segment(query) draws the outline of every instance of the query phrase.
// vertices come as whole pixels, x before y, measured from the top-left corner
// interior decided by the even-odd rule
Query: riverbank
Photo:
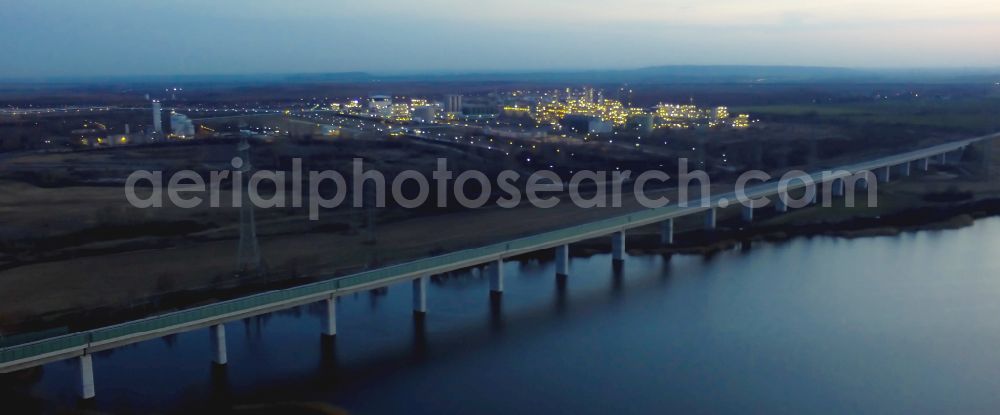
[[[761,410],[806,412],[858,410],[858,401],[869,411],[960,411],[972,402],[987,408],[995,404],[998,331],[995,272],[1000,264],[990,245],[1000,233],[1000,217],[977,221],[973,228],[892,238],[796,238],[784,243],[755,245],[750,253],[732,249],[706,258],[694,255],[631,255],[622,266],[613,266],[608,254],[573,258],[570,278],[556,279],[551,259],[508,262],[503,301],[491,301],[481,272],[459,272],[428,285],[429,314],[417,324],[410,314],[410,287],[405,283],[376,294],[345,295],[338,303],[338,337],[322,342],[318,331],[325,312],[321,304],[313,304],[227,324],[228,370],[212,369],[205,330],[198,330],[94,355],[98,393],[96,408],[112,412],[221,412],[278,402],[326,402],[354,413],[469,412],[489,401],[494,413],[514,413],[556,399],[562,411],[596,414],[617,402],[619,412],[637,408],[685,412],[695,393],[716,412],[745,407],[749,396]],[[74,406],[78,367],[69,363],[46,365],[26,396],[49,405]],[[622,399],[604,399],[609,381],[630,394]],[[725,404],[718,404],[719,390],[735,390],[745,391]],[[519,393],[497,394],[497,384],[514,385]],[[810,394],[810,390],[837,390],[836,396]],[[880,385],[904,385],[872,390],[872,378]],[[455,400],[456,387],[469,399]],[[920,401],[913,403],[914,390],[919,391]],[[399,399],[378,399],[389,394]]]
[[[905,232],[956,229],[972,226],[977,219],[1000,215],[1000,195],[991,193],[981,197],[962,201],[946,200],[919,203],[918,199],[935,199],[940,197],[938,192],[924,192],[912,193],[912,187],[896,188],[879,197],[880,207],[859,206],[845,209],[842,199],[838,205],[824,207],[815,205],[781,214],[764,209],[756,209],[754,222],[748,223],[741,220],[739,207],[717,210],[718,222],[715,230],[702,230],[701,215],[675,220],[673,244],[663,245],[658,224],[628,231],[626,249],[631,254],[708,255],[760,241],[779,242],[799,237],[823,236],[850,238],[898,235]],[[571,255],[582,256],[611,252],[610,238],[597,238],[575,243],[571,246]],[[530,257],[549,257],[548,252],[526,255]]]
[[[44,333],[72,332],[273,289],[278,289],[369,269],[521,237],[643,209],[634,199],[625,198],[620,208],[582,209],[566,204],[557,209],[480,209],[396,218],[377,225],[377,241],[369,244],[367,231],[353,226],[332,227],[329,223],[313,223],[300,216],[276,217],[265,234],[258,228],[262,256],[269,272],[256,277],[234,275],[233,268],[237,253],[233,230],[199,232],[183,237],[147,238],[142,241],[129,240],[116,245],[126,250],[116,253],[113,246],[103,245],[101,254],[69,257],[0,270],[0,281],[6,288],[0,295],[0,331],[7,336],[6,343],[21,342],[22,337],[11,338],[11,334],[56,330]],[[979,174],[969,165],[934,166],[931,171],[879,184],[877,206],[868,208],[865,192],[854,194],[858,207],[843,206],[845,199],[836,197],[830,207],[811,206],[778,214],[769,208],[756,209],[753,224],[742,223],[738,204],[718,210],[718,230],[703,232],[701,214],[675,219],[675,245],[660,247],[657,225],[628,231],[628,250],[669,254],[708,254],[756,240],[778,241],[805,235],[829,235],[847,237],[896,234],[905,230],[955,227],[969,224],[973,218],[996,213],[1000,192],[996,177]],[[610,237],[573,244],[574,256],[610,249]],[[731,191],[731,185],[713,186],[713,193]],[[551,252],[538,252],[539,257],[551,256]],[[675,199],[669,190],[662,195]]]
[[[630,251],[640,254],[648,253],[669,254],[710,254],[757,241],[778,242],[798,237],[823,236],[850,238],[881,236],[894,236],[906,232],[955,229],[972,226],[977,219],[1000,215],[1000,199],[989,199],[941,208],[922,207],[873,218],[855,218],[843,221],[810,223],[792,226],[786,225],[770,225],[739,227],[723,227],[714,231],[693,231],[675,235],[677,242],[669,246],[661,246],[659,234],[649,232],[632,236],[629,241]],[[596,248],[595,241],[590,241],[589,247]]]
[[[710,231],[700,230],[700,216],[679,219],[673,245],[661,245],[658,225],[641,228],[628,233],[627,250],[630,254],[693,255],[711,255],[720,251],[742,247],[748,248],[757,241],[780,242],[795,238],[821,235],[848,238],[897,235],[903,232],[926,230],[954,229],[973,225],[976,219],[1000,214],[1000,198],[983,198],[965,202],[935,203],[931,206],[899,208],[900,201],[911,203],[912,197],[890,191],[881,200],[883,206],[881,210],[864,207],[855,208],[867,214],[852,215],[840,220],[830,219],[827,210],[835,207],[812,206],[780,215],[772,212],[759,212],[757,222],[748,224],[742,222],[737,208],[722,210],[717,228]],[[171,310],[175,310],[237,297],[263,291],[286,288],[319,280],[309,276],[289,279],[232,282],[203,289],[174,290],[144,301],[139,299],[127,307],[104,306],[76,312],[64,312],[25,322],[16,326],[18,332],[58,334],[47,330],[59,328],[66,332],[83,330]],[[611,247],[609,238],[598,238],[571,244],[571,254],[577,257],[609,252]],[[549,259],[552,252],[545,251],[524,255],[532,258]],[[19,337],[30,341],[31,335],[10,338],[6,343],[17,343]],[[799,216],[786,221],[785,215],[794,215]]]

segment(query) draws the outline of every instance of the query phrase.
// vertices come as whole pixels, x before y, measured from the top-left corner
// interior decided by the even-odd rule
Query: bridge
[[[809,174],[804,173],[784,182],[766,182],[747,188],[744,196],[732,192],[703,199],[695,206],[672,205],[640,211],[480,247],[459,251],[279,290],[270,291],[104,327],[54,337],[0,349],[0,373],[12,372],[67,359],[78,359],[81,383],[80,397],[87,400],[95,396],[94,374],[92,354],[147,340],[204,328],[211,329],[213,363],[226,365],[225,323],[316,302],[324,302],[326,311],[321,333],[327,336],[336,336],[336,297],[407,282],[412,283],[413,311],[419,315],[427,312],[427,285],[429,276],[477,266],[486,266],[490,276],[490,292],[503,292],[502,263],[505,259],[542,250],[555,249],[556,273],[564,276],[570,273],[569,245],[583,240],[610,236],[612,240],[612,256],[615,261],[623,261],[625,251],[625,234],[628,230],[659,223],[663,243],[673,243],[673,220],[692,215],[704,215],[704,228],[714,229],[716,225],[716,210],[740,199],[779,196],[774,209],[787,211],[788,191],[805,188],[807,197],[815,203],[818,186],[826,186],[832,196],[844,196],[852,183],[858,183],[871,190],[876,186],[867,186],[872,180],[889,181],[893,171],[905,176],[910,174],[913,167],[926,171],[932,163],[946,164],[950,154],[963,151],[967,146],[1000,137],[1000,133],[965,139]],[[743,205],[743,220],[752,221],[755,207]]]

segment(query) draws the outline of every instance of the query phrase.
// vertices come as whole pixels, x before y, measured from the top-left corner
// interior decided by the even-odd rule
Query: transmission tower
[[[238,249],[238,268],[240,275],[258,275],[261,270],[261,256],[256,234],[254,214],[254,210],[249,195],[249,183],[251,166],[250,159],[250,146],[244,136],[237,147],[237,156],[243,161],[239,168],[241,175],[240,183],[234,185],[239,186],[241,193],[240,228],[240,239]]]

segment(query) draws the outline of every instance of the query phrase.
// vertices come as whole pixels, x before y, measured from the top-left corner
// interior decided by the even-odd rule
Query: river
[[[503,299],[490,301],[487,280],[474,271],[432,280],[428,293],[429,312],[422,323],[410,315],[410,284],[394,285],[384,292],[342,296],[338,306],[338,337],[330,342],[320,337],[322,308],[319,304],[227,324],[229,366],[212,368],[208,330],[199,330],[94,355],[97,399],[88,405],[105,412],[181,412],[266,402],[321,401],[359,414],[444,413],[508,414],[521,413],[621,414],[626,413],[996,413],[1000,407],[1000,218],[989,218],[959,230],[923,231],[894,236],[847,239],[828,237],[799,238],[702,256],[630,255],[618,270],[606,254],[572,258],[570,277],[557,280],[551,259],[507,261]],[[78,371],[74,360],[46,365],[29,393],[5,400],[22,413],[76,406]]]

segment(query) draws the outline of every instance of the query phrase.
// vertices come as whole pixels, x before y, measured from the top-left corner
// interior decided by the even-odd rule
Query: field
[[[938,130],[959,131],[971,134],[979,134],[1000,129],[1000,97],[979,99],[949,99],[943,98],[911,101],[895,99],[877,100],[859,103],[818,103],[812,104],[743,106],[731,108],[732,112],[747,113],[765,120],[776,121],[804,121],[845,125],[861,125],[868,124],[899,125],[914,128],[928,128]]]
[[[573,207],[564,196],[559,209],[516,208],[440,209],[431,207],[409,210],[391,206],[371,213],[363,208],[343,207],[325,212],[319,221],[310,221],[304,208],[257,209],[256,228],[266,268],[257,276],[237,273],[238,208],[216,208],[138,210],[126,204],[122,188],[124,176],[138,168],[171,172],[189,168],[200,172],[227,169],[237,144],[232,138],[106,149],[0,153],[0,254],[0,335],[53,327],[73,329],[317,279],[518,237],[641,209],[636,201],[627,197],[620,209],[581,209]],[[501,169],[514,169],[525,173],[554,163],[569,171],[582,169],[609,170],[621,165],[636,171],[659,167],[669,172],[679,156],[702,162],[720,192],[729,192],[737,171],[748,166],[776,173],[796,168],[809,170],[997,130],[1000,97],[892,96],[885,100],[859,99],[735,106],[729,112],[747,112],[762,122],[751,129],[662,131],[638,152],[625,137],[616,137],[614,145],[569,139],[510,145],[511,151],[396,138],[317,140],[270,139],[254,145],[253,157],[256,168],[288,170],[291,158],[303,158],[307,169],[350,172],[349,161],[357,157],[389,176],[414,168],[429,177],[437,157],[446,157],[453,170],[479,169],[493,177]],[[928,195],[974,194],[976,200],[1000,198],[998,154],[993,154],[993,168],[985,170],[974,157],[920,176],[919,180],[896,180],[882,187],[879,208],[807,208],[780,215],[762,209],[752,227],[739,222],[739,206],[720,211],[721,234],[700,235],[701,217],[678,219],[675,230],[688,233],[676,249],[703,253],[720,246],[712,237],[731,233],[743,238],[758,229],[809,229],[822,233],[824,225],[899,214],[921,207],[948,208],[966,200],[929,201]],[[629,233],[640,249],[658,248],[641,241],[655,241],[655,226]],[[604,240],[580,245],[586,249],[606,249]],[[221,189],[221,200],[232,200],[229,188]],[[781,90],[782,97],[799,92],[790,87]]]

